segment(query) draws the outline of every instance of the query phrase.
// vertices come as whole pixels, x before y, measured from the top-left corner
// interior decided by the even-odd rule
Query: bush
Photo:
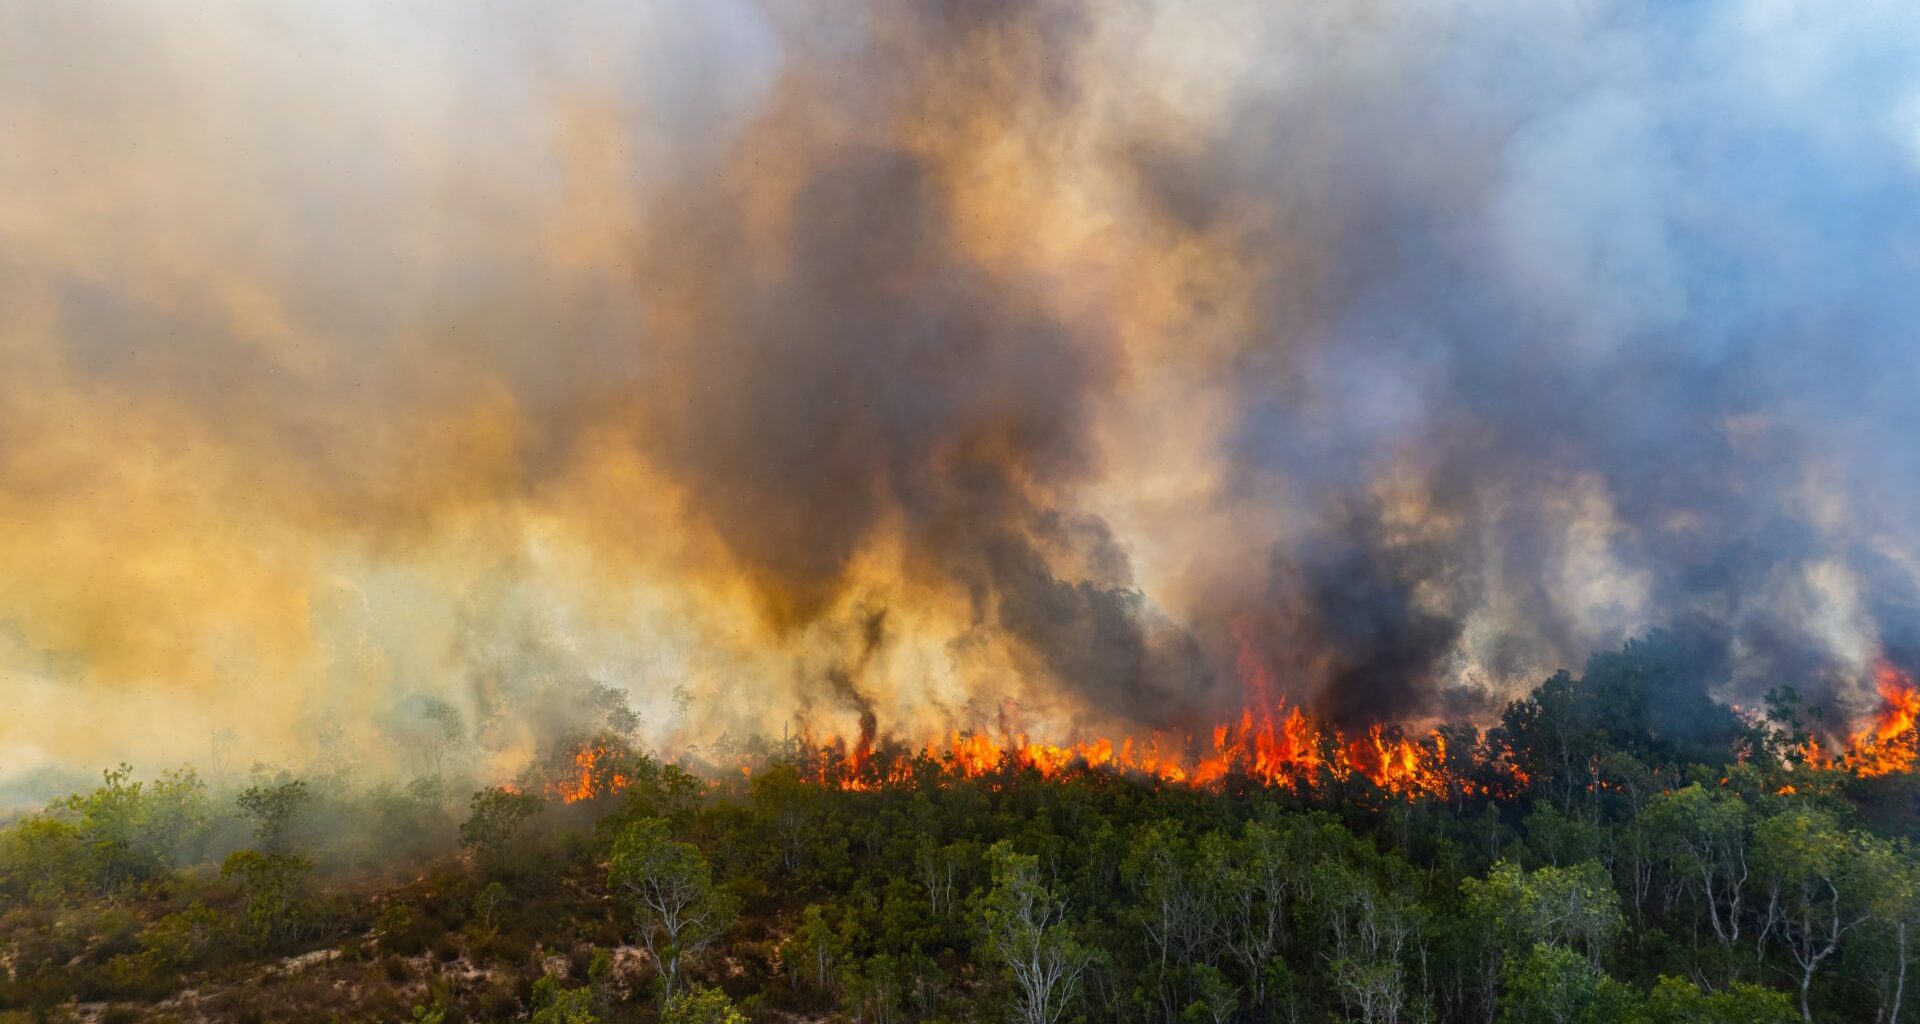
[[[724,993],[716,989],[696,987],[675,995],[667,1004],[660,1015],[660,1024],[747,1024],[747,1018]]]

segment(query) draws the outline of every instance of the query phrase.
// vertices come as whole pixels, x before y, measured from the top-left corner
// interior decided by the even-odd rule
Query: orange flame
[[[1236,778],[1304,794],[1361,778],[1384,793],[1407,799],[1477,794],[1506,798],[1526,790],[1530,780],[1505,746],[1469,748],[1456,761],[1473,779],[1462,777],[1450,763],[1446,736],[1437,731],[1415,739],[1398,726],[1375,724],[1352,736],[1277,697],[1269,673],[1244,643],[1240,669],[1249,700],[1237,718],[1194,736],[1153,732],[1142,737],[1098,738],[1061,744],[1033,741],[1002,716],[1003,739],[979,731],[956,732],[922,744],[916,753],[903,748],[875,749],[863,740],[850,752],[844,739],[821,746],[813,775],[821,783],[845,789],[870,790],[909,784],[917,778],[917,761],[962,778],[978,778],[1004,771],[1031,771],[1049,779],[1094,769],[1116,770],[1174,784],[1216,787]],[[1920,692],[1909,676],[1884,662],[1875,670],[1880,706],[1871,720],[1850,734],[1843,753],[1836,757],[1815,737],[1806,742],[1805,763],[1811,767],[1840,769],[1865,778],[1911,772],[1920,766]],[[1794,785],[1781,785],[1780,795],[1798,793]]]
[[[630,783],[623,753],[606,743],[588,742],[577,749],[572,756],[572,773],[549,782],[548,791],[565,803],[575,803],[624,791]]]
[[[1035,742],[1017,727],[1017,708],[1002,708],[1000,739],[979,731],[957,731],[925,741],[917,750],[875,750],[865,730],[857,743],[835,738],[817,746],[806,740],[815,760],[810,774],[823,784],[851,790],[877,789],[908,783],[916,778],[916,760],[963,778],[978,778],[1003,770],[1031,771],[1050,779],[1081,770],[1117,770],[1173,784],[1214,787],[1233,777],[1301,792],[1359,777],[1385,792],[1408,798],[1455,793],[1456,782],[1448,770],[1446,742],[1437,731],[1416,741],[1396,726],[1375,725],[1353,737],[1322,723],[1278,696],[1270,673],[1243,632],[1239,669],[1247,700],[1238,718],[1195,736],[1154,732],[1143,736],[1101,737],[1066,743]]]
[[[1920,750],[1916,735],[1916,721],[1920,719],[1920,693],[1909,676],[1883,661],[1877,668],[1875,681],[1881,704],[1872,721],[1855,730],[1849,737],[1848,751],[1844,759],[1846,766],[1858,775],[1872,777],[1913,771]]]
[[[1478,795],[1506,799],[1524,792],[1531,782],[1508,745],[1472,743],[1450,756],[1447,736],[1437,730],[1416,738],[1397,725],[1375,724],[1352,736],[1277,696],[1271,675],[1244,639],[1240,670],[1248,700],[1237,717],[1196,735],[1153,732],[1141,736],[1099,737],[1062,743],[1035,741],[1020,729],[1018,707],[1004,707],[999,717],[1000,737],[979,730],[955,730],[914,747],[894,742],[878,742],[865,721],[858,739],[801,737],[806,775],[818,784],[848,791],[878,791],[944,778],[981,779],[1004,773],[1031,772],[1052,780],[1090,771],[1122,772],[1176,785],[1217,788],[1237,779],[1307,795],[1361,779],[1382,793],[1406,800]],[[1920,763],[1920,691],[1906,674],[1884,663],[1875,672],[1881,704],[1871,721],[1852,732],[1842,755],[1828,754],[1817,737],[1806,742],[1806,764],[1870,777],[1914,771]],[[595,739],[580,744],[559,776],[546,782],[545,791],[569,804],[619,793],[631,784],[628,753],[615,743]],[[1785,783],[1776,792],[1793,796],[1797,787]],[[743,763],[738,770],[750,780],[753,766]]]
[[[1394,727],[1377,725],[1354,737],[1319,723],[1297,707],[1282,707],[1257,715],[1248,708],[1235,723],[1215,727],[1202,743],[1193,737],[1154,733],[1144,737],[1096,738],[1066,743],[1037,742],[1022,733],[1000,739],[979,731],[956,731],[917,747],[860,751],[838,738],[812,748],[810,775],[822,784],[849,790],[874,790],[909,784],[917,778],[916,761],[961,778],[980,778],[1002,771],[1030,771],[1051,779],[1089,770],[1116,770],[1174,784],[1215,787],[1235,777],[1303,793],[1328,784],[1361,777],[1383,791],[1409,798],[1448,795],[1456,784],[1446,765],[1446,742],[1438,732],[1416,741]]]

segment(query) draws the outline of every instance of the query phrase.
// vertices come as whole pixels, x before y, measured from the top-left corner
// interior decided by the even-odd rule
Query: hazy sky
[[[1238,659],[1259,658],[1296,697],[1341,720],[1463,714],[1652,627],[1679,630],[1702,650],[1702,681],[1732,699],[1784,682],[1849,701],[1876,659],[1920,657],[1920,9],[1895,2],[1215,2],[565,3],[0,0],[0,691],[0,779],[43,765],[205,758],[214,731],[231,728],[242,756],[301,762],[325,735],[379,763],[433,697],[461,709],[479,754],[505,767],[535,739],[542,695],[592,679],[630,690],[657,744],[788,727],[851,731],[865,708],[907,738],[1015,717],[1035,732],[1189,726],[1239,707]]]

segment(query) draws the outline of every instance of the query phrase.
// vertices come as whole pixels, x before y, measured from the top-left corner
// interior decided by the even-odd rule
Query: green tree
[[[1314,902],[1327,928],[1328,946],[1323,952],[1331,981],[1350,1013],[1366,1024],[1395,1024],[1410,1001],[1403,955],[1419,930],[1419,912],[1399,891],[1381,885],[1359,868],[1342,860],[1326,859],[1314,868]]]
[[[1528,873],[1509,863],[1498,864],[1485,880],[1465,879],[1461,885],[1470,913],[1492,924],[1494,936],[1506,952],[1523,952],[1540,943],[1579,951],[1595,966],[1623,924],[1618,897],[1603,866],[1593,860],[1568,868],[1544,867]]]
[[[1532,958],[1535,946],[1546,945],[1584,955],[1590,969],[1596,969],[1601,955],[1623,923],[1617,896],[1604,869],[1594,861],[1567,868],[1544,867],[1529,873],[1510,863],[1501,861],[1482,879],[1465,878],[1460,885],[1467,917],[1474,932],[1480,997],[1489,1020],[1503,1004],[1500,991],[1510,983],[1522,959]],[[1553,965],[1544,961],[1535,966],[1537,972]]]
[[[483,888],[474,896],[473,912],[478,921],[480,928],[489,932],[497,927],[497,918],[501,908],[507,901],[509,894],[505,886],[497,881],[493,881]]]
[[[296,855],[242,850],[229,855],[221,869],[222,879],[238,879],[245,906],[245,917],[248,928],[255,941],[268,948],[277,948],[296,935],[301,924],[302,895],[312,864],[306,858]]]
[[[266,851],[275,853],[284,852],[290,826],[297,814],[312,801],[313,795],[305,780],[283,777],[271,784],[250,786],[238,796],[236,802],[244,814],[253,821],[255,837]]]
[[[1697,783],[1652,799],[1641,818],[1665,862],[1699,902],[1732,971],[1737,962],[1732,953],[1741,938],[1752,871],[1751,854],[1753,819],[1749,807],[1738,795],[1721,789],[1709,790]]]
[[[542,809],[544,802],[539,796],[499,787],[489,787],[474,793],[470,805],[470,814],[459,830],[460,844],[476,851],[476,856],[487,862],[497,861],[507,845],[525,822]]]
[[[42,815],[28,818],[0,832],[0,884],[12,893],[39,898],[51,898],[84,884],[84,846],[79,829],[72,823],[53,816]]]
[[[213,823],[213,810],[206,796],[206,785],[191,767],[166,772],[149,787],[142,824],[142,843],[161,864],[175,866],[196,861],[202,856]]]
[[[987,943],[1013,980],[1015,988],[1014,1019],[1021,1024],[1055,1024],[1076,1001],[1082,977],[1091,957],[1074,938],[1065,922],[1065,905],[1041,882],[1037,857],[1017,853],[1009,842],[1003,839],[988,850],[992,884],[984,898],[982,908]]]
[[[591,991],[585,987],[562,989],[556,977],[548,974],[535,983],[533,993],[534,1007],[530,1024],[598,1024],[599,1019],[593,1011]]]
[[[1205,870],[1220,878],[1225,896],[1222,943],[1247,979],[1249,1005],[1257,1011],[1266,1009],[1269,968],[1286,935],[1288,917],[1295,900],[1304,895],[1312,819],[1302,816],[1291,816],[1276,823],[1249,821],[1237,842],[1218,835],[1202,843]]]
[[[737,912],[735,900],[712,884],[711,869],[696,847],[673,839],[668,822],[659,818],[643,818],[630,822],[615,840],[609,866],[609,885],[633,908],[643,943],[662,973],[664,999],[671,999],[678,988],[684,963],[713,943],[731,927]]]
[[[748,1019],[722,991],[693,985],[667,1001],[660,1015],[660,1024],[747,1024]]]
[[[1920,863],[1916,863],[1911,847],[1904,841],[1890,843],[1880,840],[1869,840],[1868,856],[1879,862],[1881,881],[1869,923],[1880,939],[1881,961],[1888,966],[1882,973],[1882,1004],[1878,1017],[1886,1021],[1899,1022],[1907,1000],[1906,991],[1909,971],[1920,949],[1920,897]]]
[[[224,919],[221,914],[197,902],[184,910],[163,916],[140,936],[142,955],[154,966],[169,970],[181,970],[196,962],[212,948],[222,931]]]
[[[99,891],[110,892],[130,883],[151,877],[164,865],[160,856],[146,839],[147,803],[143,796],[143,784],[132,779],[132,767],[124,764],[102,772],[103,784],[89,793],[73,795],[56,806],[59,813],[73,823],[90,878]]]
[[[847,955],[851,944],[843,929],[836,928],[820,904],[811,904],[803,910],[800,922],[781,948],[782,959],[797,977],[804,977],[815,991],[825,992],[833,978],[836,965]]]
[[[1240,990],[1229,981],[1224,973],[1210,965],[1199,965],[1194,969],[1195,981],[1195,999],[1183,1009],[1179,1019],[1185,1024],[1226,1024],[1233,1019],[1239,1007]]]
[[[1813,1021],[1810,992],[1817,970],[1840,950],[1843,938],[1871,918],[1885,878],[1879,862],[1861,836],[1844,831],[1827,811],[1804,806],[1794,807],[1761,822],[1755,829],[1754,855],[1758,872],[1766,887],[1765,932],[1780,947],[1797,969],[1799,1007],[1804,1021]]]
[[[1793,1003],[1786,994],[1753,984],[1734,982],[1721,991],[1706,991],[1683,979],[1663,975],[1648,997],[1645,1014],[1646,1024],[1793,1024],[1798,1015]]]
[[[1636,1009],[1633,991],[1597,969],[1583,957],[1569,948],[1541,943],[1534,946],[1523,959],[1516,960],[1508,972],[1501,1016],[1502,1024],[1612,1024],[1631,1019]]]
[[[1195,846],[1173,821],[1157,820],[1143,825],[1133,838],[1123,864],[1123,875],[1132,883],[1138,901],[1133,918],[1147,941],[1153,960],[1152,983],[1161,1002],[1160,1015],[1170,1019],[1198,997],[1192,982],[1195,965],[1212,965],[1218,954],[1218,943],[1230,907],[1229,874],[1218,869],[1225,850],[1215,849],[1212,864],[1204,863]],[[1225,843],[1221,836],[1202,837],[1217,848]]]

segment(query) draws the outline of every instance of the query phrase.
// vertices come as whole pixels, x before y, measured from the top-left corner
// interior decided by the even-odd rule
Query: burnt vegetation
[[[140,779],[127,767],[0,830],[0,1020],[179,1021],[958,1021],[1009,1018],[1024,1022],[1637,1022],[1900,1021],[1914,1016],[1909,968],[1920,953],[1920,862],[1909,844],[1917,821],[1910,692],[1882,683],[1888,707],[1845,755],[1823,753],[1812,715],[1789,690],[1775,691],[1764,715],[1743,715],[1706,698],[1700,667],[1672,637],[1656,636],[1544,681],[1489,728],[1447,727],[1447,785],[1399,791],[1330,766],[1286,786],[1236,771],[1198,785],[1109,764],[1035,765],[1008,752],[986,768],[930,752],[854,762],[832,748],[767,747],[746,770],[690,769],[634,749],[618,729],[572,739],[514,781],[456,798],[437,776],[398,788],[271,771],[211,783],[187,769]]]

